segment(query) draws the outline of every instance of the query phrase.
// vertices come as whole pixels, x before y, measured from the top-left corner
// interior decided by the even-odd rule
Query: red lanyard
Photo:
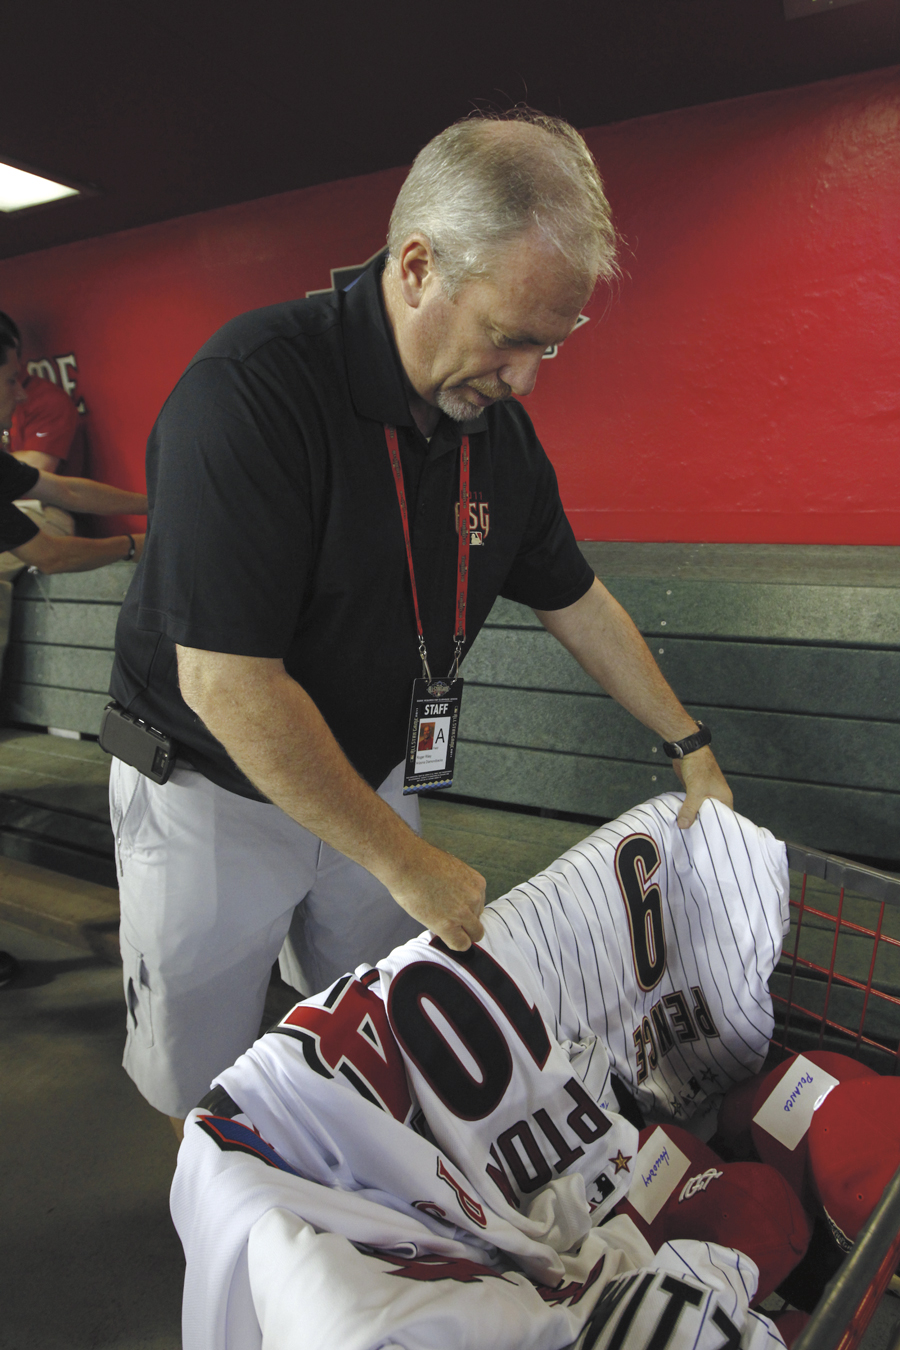
[[[460,476],[458,518],[458,557],[457,570],[455,647],[453,664],[449,678],[456,678],[460,657],[465,641],[465,627],[470,539],[469,524],[469,437],[463,435],[460,453]],[[419,643],[419,651],[426,679],[432,679],[428,662],[423,628],[418,603],[410,536],[407,503],[396,429],[386,424],[384,430],[399,503],[407,555]]]

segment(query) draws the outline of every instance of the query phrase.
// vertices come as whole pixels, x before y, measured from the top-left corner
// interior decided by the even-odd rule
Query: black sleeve
[[[594,574],[579,548],[561,503],[556,475],[553,467],[535,436],[534,441],[536,450],[534,490],[528,522],[519,551],[500,591],[503,597],[539,610],[559,610],[573,604],[588,592],[594,580]]]
[[[40,472],[34,467],[16,460],[13,456],[4,452],[0,456],[0,551],[15,549],[39,534],[39,527],[27,516],[12,505],[13,501],[27,495],[39,480]]]
[[[167,402],[148,443],[148,485],[150,493],[148,537],[141,568],[140,627],[164,634],[179,645],[240,655],[271,658],[283,657],[292,638],[310,564],[310,530],[306,494],[307,455],[298,426],[272,389],[256,374],[239,361],[208,357],[189,368]]]

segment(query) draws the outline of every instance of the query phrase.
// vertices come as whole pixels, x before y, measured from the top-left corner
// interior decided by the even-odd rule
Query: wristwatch
[[[664,741],[662,747],[666,755],[671,759],[680,759],[693,752],[711,743],[712,735],[710,728],[697,719],[698,731],[678,741],[670,742]]]

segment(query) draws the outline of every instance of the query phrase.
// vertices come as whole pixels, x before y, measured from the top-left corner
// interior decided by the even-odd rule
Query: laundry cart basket
[[[900,878],[811,849],[788,844],[788,856],[791,873],[791,933],[785,941],[782,959],[770,982],[777,1017],[772,1049],[783,1054],[826,1048],[850,1055],[882,1075],[900,1074]],[[869,1321],[896,1271],[900,1254],[900,1168],[849,1253],[827,1287],[793,1350],[850,1350],[859,1345]]]

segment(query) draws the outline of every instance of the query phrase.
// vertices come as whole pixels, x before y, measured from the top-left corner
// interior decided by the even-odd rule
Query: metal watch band
[[[711,743],[712,734],[709,728],[697,718],[698,731],[678,741],[670,742],[663,742],[664,753],[671,759],[679,759]]]

